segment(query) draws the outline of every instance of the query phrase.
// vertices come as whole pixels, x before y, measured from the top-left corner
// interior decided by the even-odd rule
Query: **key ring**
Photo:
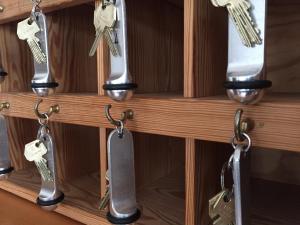
[[[33,7],[32,8],[30,17],[29,22],[31,23],[36,20],[35,15],[35,13],[40,11],[40,9],[39,4],[40,4],[42,0],[32,0]]]
[[[42,126],[46,126],[47,125],[49,121],[49,117],[47,113],[42,113],[42,114],[44,118],[40,117],[38,119],[39,124]]]
[[[122,120],[116,120],[119,122],[120,126],[116,126],[116,129],[118,133],[118,135],[121,139],[123,137],[124,123]]]
[[[252,143],[251,139],[249,135],[245,133],[240,134],[244,137],[247,142],[245,143],[244,144],[239,142],[236,136],[233,137],[231,141],[232,146],[235,150],[236,149],[238,145],[243,145],[245,147],[243,151],[246,152],[248,152],[250,150]]]
[[[230,169],[231,169],[231,164],[233,159],[233,155],[232,154],[229,160],[230,161],[225,162],[223,166],[221,171],[221,175],[220,179],[221,187],[222,191],[228,190],[225,186],[225,172]],[[227,197],[230,198],[233,194],[233,187],[232,189],[229,193],[229,190],[228,193]]]

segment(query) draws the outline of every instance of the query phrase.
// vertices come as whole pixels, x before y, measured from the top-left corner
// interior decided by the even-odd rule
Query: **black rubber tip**
[[[256,80],[254,81],[236,82],[235,81],[233,82],[228,81],[224,82],[224,87],[227,89],[261,89],[268,88],[272,86],[272,82],[268,80]]]
[[[64,193],[63,193],[56,199],[48,201],[44,201],[38,198],[37,197],[36,203],[41,206],[50,206],[55,205],[63,201],[64,199]]]
[[[103,87],[104,90],[109,90],[107,91],[112,90],[132,90],[137,88],[137,84],[133,83],[127,83],[125,84],[104,84]]]
[[[13,171],[15,169],[12,167],[10,167],[4,170],[0,171],[0,175],[2,175],[7,174]]]
[[[59,86],[60,85],[56,82],[52,82],[50,83],[31,83],[31,88],[55,88]]]
[[[110,223],[115,224],[130,224],[135,222],[140,218],[141,214],[141,213],[139,209],[137,209],[136,213],[129,217],[125,218],[117,218],[111,215],[109,211],[107,214],[107,219]]]
[[[3,70],[3,68],[0,68],[0,76],[7,76],[9,74]]]

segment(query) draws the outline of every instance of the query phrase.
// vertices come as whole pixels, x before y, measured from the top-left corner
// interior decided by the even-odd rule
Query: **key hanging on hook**
[[[40,191],[37,200],[37,204],[41,206],[44,210],[54,210],[60,202],[64,200],[64,195],[58,188],[58,184],[56,168],[55,151],[55,145],[48,126],[48,121],[50,116],[54,113],[59,113],[59,106],[57,105],[51,106],[48,111],[49,112],[41,113],[39,111],[39,106],[43,99],[39,99],[34,107],[34,111],[38,119],[40,126],[39,131],[38,129],[37,139],[25,145],[25,149],[24,154],[27,160],[31,162],[34,162],[41,176],[42,183]]]
[[[232,166],[232,170],[234,185],[233,184],[234,189],[235,213],[235,225],[250,225],[250,191],[249,187],[250,171],[250,167],[251,153],[250,149],[252,145],[251,137],[247,133],[254,128],[253,122],[249,119],[242,120],[242,115],[243,111],[240,109],[238,109],[235,116],[234,136],[232,139],[232,144],[234,151],[233,155],[231,156]]]
[[[132,77],[129,70],[128,53],[127,30],[127,26],[126,5],[125,0],[117,0],[113,3],[117,10],[117,20],[113,30],[113,35],[110,34],[107,39],[109,44],[113,50],[110,55],[111,71],[109,78],[103,86],[103,88],[106,92],[110,98],[116,101],[122,101],[129,100],[133,95],[134,90],[137,88],[137,84],[132,82]],[[113,54],[118,50],[119,54]]]
[[[52,76],[50,69],[51,60],[50,53],[48,45],[48,33],[46,17],[42,12],[39,7],[40,1],[33,1],[33,6],[32,11],[30,17],[18,23],[17,32],[18,38],[27,42],[33,55],[34,61],[34,76],[31,82],[31,86],[34,93],[36,93],[40,97],[44,97],[54,93],[56,88],[58,84]]]
[[[109,206],[109,211],[107,215],[108,221],[113,224],[131,224],[138,220],[140,216],[140,212],[137,206],[136,198],[135,181],[134,156],[134,147],[133,138],[131,132],[124,127],[124,125],[127,119],[132,119],[134,113],[130,110],[123,112],[120,120],[116,120],[111,117],[109,110],[111,105],[105,106],[105,114],[110,123],[114,125],[117,128],[111,132],[108,138],[107,144],[108,158],[108,166],[109,188],[108,192],[110,201]]]

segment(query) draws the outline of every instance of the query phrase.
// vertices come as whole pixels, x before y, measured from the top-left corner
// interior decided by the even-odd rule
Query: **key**
[[[105,4],[105,5],[101,3],[97,8],[94,13],[94,24],[96,32],[96,35],[95,40],[92,46],[90,51],[89,56],[93,56],[95,53],[99,44],[99,42],[103,34],[105,33],[106,38],[105,39],[109,41],[107,38],[110,31],[106,31],[106,28],[111,29],[113,29],[116,23],[117,19],[117,9],[114,4],[109,3]]]
[[[47,59],[40,46],[39,43],[40,40],[35,36],[39,31],[40,33],[40,29],[35,21],[30,22],[30,18],[28,18],[18,23],[17,30],[17,34],[20,40],[26,40],[28,44],[36,62],[40,64],[43,63],[45,63]]]
[[[234,211],[234,202],[232,199],[231,192],[230,194],[229,190],[225,189],[209,200],[209,215],[210,217],[213,221],[212,225],[234,225],[235,218]]]
[[[116,34],[114,34],[114,30],[110,28],[106,28],[104,31],[104,35],[103,33],[105,40],[106,40],[111,52],[113,56],[117,56],[120,55],[119,50],[117,44],[117,37],[113,36]]]
[[[34,161],[35,165],[36,165],[38,170],[41,175],[42,179],[45,181],[53,181],[53,178],[49,169],[47,166],[47,160],[42,157],[47,153],[47,149],[43,143],[39,140],[36,140],[32,142],[25,145],[25,150],[24,154],[26,159],[31,162]]]
[[[106,191],[104,195],[101,199],[100,201],[99,208],[100,210],[104,210],[107,206],[109,201],[109,185],[106,186]],[[106,180],[108,184],[109,182],[108,170],[106,173]]]
[[[216,7],[226,7],[228,11],[230,16],[234,23],[239,34],[244,45],[248,47],[252,47],[257,44],[262,44],[262,40],[260,37],[260,32],[258,28],[256,26],[250,13],[251,5],[248,1],[249,0],[211,0],[212,4]]]

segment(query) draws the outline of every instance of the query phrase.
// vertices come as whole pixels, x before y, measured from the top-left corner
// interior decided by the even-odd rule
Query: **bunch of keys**
[[[42,140],[36,139],[38,140],[36,140],[25,145],[25,150],[24,154],[26,159],[31,162],[34,161],[35,165],[36,165],[38,170],[41,175],[42,179],[45,181],[53,181],[53,178],[51,172],[48,167],[47,164],[47,160],[44,158],[42,157],[46,155],[48,151]]]
[[[46,63],[47,59],[46,55],[43,51],[40,43],[42,40],[37,36],[40,34],[41,30],[37,23],[35,14],[39,8],[38,5],[41,1],[35,1],[33,7],[30,17],[18,23],[17,30],[17,34],[20,40],[26,40],[34,57],[35,61],[40,64],[42,63]]]
[[[260,36],[260,31],[256,26],[253,19],[251,13],[250,15],[251,3],[247,0],[211,0],[212,4],[216,7],[226,7],[233,22],[237,30],[238,31],[243,43],[246,47],[253,47],[256,45],[262,44],[262,40]]]
[[[96,37],[90,51],[89,56],[93,56],[95,53],[99,44],[101,37],[104,36],[105,40],[106,40],[111,52],[113,56],[117,56],[119,55],[118,42],[116,34],[114,30],[116,28],[117,16],[117,10],[116,6],[112,3],[106,0],[103,0],[97,8],[94,13],[94,24],[96,32]]]
[[[235,144],[236,135],[232,140],[232,145],[234,149],[234,152],[230,158],[228,163],[225,163],[222,169],[221,178],[221,183],[222,191],[214,197],[209,201],[209,215],[213,221],[213,225],[250,225],[249,187],[250,167],[250,154],[251,140],[249,136],[245,133],[240,133],[244,137],[243,141],[247,139],[247,144],[241,143]],[[225,184],[224,180],[225,174],[226,169],[232,169],[233,181],[233,187],[232,191],[225,188]]]
[[[213,220],[212,224],[215,225],[235,225],[235,207],[233,197],[233,191],[226,188],[225,189],[224,178],[226,169],[230,169],[231,168],[230,161],[225,163],[222,169],[221,176],[221,185],[222,191],[215,196],[211,199],[209,201],[209,215],[212,220]]]
[[[109,200],[109,175],[107,170],[106,174],[105,179],[106,177],[107,184],[105,193],[103,197],[101,198],[99,206],[99,210],[105,210],[103,209],[107,208]]]

